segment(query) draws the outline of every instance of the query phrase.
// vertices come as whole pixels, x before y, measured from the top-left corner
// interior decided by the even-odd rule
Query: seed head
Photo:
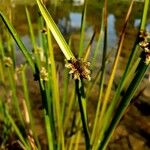
[[[6,67],[11,67],[13,64],[13,62],[11,58],[9,57],[4,57],[4,63]]]
[[[142,58],[145,64],[148,65],[150,64],[150,37],[149,33],[148,33],[145,31],[141,31],[139,35],[139,40],[140,38],[139,42],[139,46],[143,49],[143,51],[141,55]]]
[[[47,34],[45,33],[47,33],[47,29],[45,28],[44,27],[41,31],[41,33]]]
[[[16,73],[19,74],[23,71],[24,65],[22,63],[20,66],[16,67]]]
[[[45,68],[43,66],[40,71],[40,79],[44,81],[48,81],[48,74]]]
[[[150,63],[150,49],[149,51],[145,51],[145,55],[144,53],[145,57],[144,55],[145,59],[144,60],[146,61],[144,61],[146,65],[149,65]]]
[[[146,30],[141,30],[139,33],[139,42],[147,41],[148,36],[149,38],[148,32],[144,31]]]
[[[76,79],[80,80],[80,78],[84,78],[90,80],[91,80],[91,75],[90,77],[91,72],[88,67],[90,66],[90,63],[88,62],[86,62],[82,59],[76,59],[75,58],[68,60],[68,61],[65,66],[65,67],[70,69],[70,72],[68,73],[72,74],[73,78]]]

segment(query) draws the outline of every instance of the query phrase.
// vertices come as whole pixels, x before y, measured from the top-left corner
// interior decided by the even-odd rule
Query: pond
[[[74,0],[71,2],[68,0],[51,0],[46,2],[45,2],[49,11],[50,11],[55,21],[64,35],[69,37],[71,36],[74,40],[72,41],[78,42],[80,37],[79,32],[80,32],[82,12],[83,8],[83,2],[78,0]],[[32,20],[36,31],[37,27],[36,23],[38,16],[37,7],[34,0],[1,0],[0,9],[11,18],[11,20],[15,27],[22,37],[27,46],[31,45],[29,41],[27,21],[24,6],[28,6],[30,11],[32,15]],[[116,44],[118,43],[118,38],[120,34],[121,28],[123,27],[124,19],[130,3],[130,0],[121,0],[117,1],[113,0],[108,5],[108,49],[112,49],[116,48]],[[85,48],[95,30],[97,32],[95,42],[98,38],[98,34],[100,29],[101,24],[102,10],[102,5],[99,1],[95,0],[93,2],[89,1],[88,3],[86,19],[85,36]],[[135,2],[128,26],[126,37],[127,37],[124,45],[125,49],[130,49],[134,42],[134,38],[137,33],[137,29],[139,28],[141,15],[142,15],[143,2],[140,1]],[[149,16],[146,29],[150,32],[150,16]],[[75,51],[78,51],[79,46],[74,46]]]

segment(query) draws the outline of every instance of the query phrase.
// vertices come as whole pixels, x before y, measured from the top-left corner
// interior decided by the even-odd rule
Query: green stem
[[[8,20],[1,11],[0,13],[0,16],[2,20],[6,26],[13,38],[16,42],[21,51],[25,57],[26,59],[29,63],[33,71],[35,72],[34,63],[32,59],[32,56],[31,55],[24,45],[17,33],[11,24]]]
[[[82,57],[83,52],[83,48],[84,44],[83,45],[84,39],[84,32],[85,28],[86,16],[87,2],[87,0],[85,0],[84,7],[84,9],[82,13],[81,24],[81,31],[80,38],[79,51],[79,55],[78,53],[79,57]]]
[[[127,25],[129,18],[133,5],[134,0],[133,2],[133,0],[132,1],[127,12],[126,19],[125,17],[125,22],[121,33],[118,46],[117,51],[113,65],[113,66],[110,78],[108,82],[108,87],[107,87],[104,99],[104,102],[101,113],[103,114],[100,117],[99,122],[101,130],[98,137],[96,141],[98,143],[94,145],[94,146],[98,144],[100,140],[101,141],[103,139],[103,135],[105,131],[105,129],[107,126],[107,124],[108,122],[104,120],[109,119],[106,117],[110,117],[112,116],[107,116],[108,109],[107,111],[106,109],[108,102],[112,86],[115,75],[115,74],[117,67],[118,63],[122,48],[125,35],[125,30],[126,32]],[[116,99],[113,101],[112,101],[110,105],[110,106],[114,104],[114,101],[115,101],[116,103]],[[104,114],[105,112],[105,116]]]
[[[26,149],[27,150],[31,150],[29,146],[26,142],[24,137],[22,135],[16,124],[11,116],[7,110],[6,111],[6,116],[7,116],[9,120],[12,125],[12,126],[14,129],[21,142],[22,142]]]
[[[149,4],[150,0],[145,0],[144,8],[143,13],[141,25],[141,30],[145,30],[146,23],[147,19],[148,10],[149,8]]]
[[[62,110],[62,121],[64,121],[65,111],[66,104],[68,96],[68,92],[69,78],[69,73],[68,75],[69,71],[67,68],[65,68],[64,73],[64,81],[63,85],[64,83],[63,87],[64,91],[63,92],[63,97]]]
[[[30,120],[31,128],[36,142],[38,146],[38,149],[40,150],[41,149],[39,141],[37,135],[35,131],[35,126],[33,117],[32,113],[31,109],[32,111],[31,106],[29,96],[27,84],[26,78],[25,74],[26,76],[26,66],[24,66],[22,72],[21,76],[22,74],[22,81],[23,87],[25,98],[25,100],[27,107]]]
[[[127,81],[127,77],[133,72],[130,70],[134,70],[134,66],[136,66],[136,64],[140,61],[136,60],[135,59],[137,52],[138,49],[139,51],[139,48],[137,44],[138,42],[139,37],[137,36],[135,43],[133,47],[127,63],[125,70],[121,79],[119,83],[116,91],[114,96],[112,100],[112,102],[109,106],[104,119],[103,123],[103,127],[101,133],[102,137],[104,132],[105,132],[109,125],[109,121],[110,122],[112,117],[112,113],[113,113],[116,107],[119,102],[118,100],[121,92],[124,86]],[[143,15],[144,17],[145,16],[148,14],[144,11],[146,10],[148,11],[147,7],[148,3],[148,2],[145,1],[145,5],[143,11]],[[145,18],[143,17],[142,19],[142,21],[140,29],[144,29],[142,28],[145,27],[146,21],[145,23]],[[136,62],[136,63],[133,62],[137,61]]]
[[[52,89],[53,93],[52,91],[53,103],[55,105],[53,105],[55,109],[56,117],[58,129],[58,147],[62,149],[63,150],[65,149],[64,144],[64,136],[62,123],[61,116],[60,98],[59,95],[59,85],[57,77],[56,66],[54,58],[54,54],[52,44],[51,35],[49,29],[47,32],[48,40],[48,44],[49,56],[51,63],[51,74],[52,78],[51,79]]]
[[[75,58],[73,54],[65,40],[57,26],[51,16],[48,11],[44,5],[41,1],[42,0],[36,0],[37,3],[41,13],[44,19],[47,24],[48,28],[49,28],[58,44],[59,45],[67,60],[70,60],[71,58]]]
[[[86,102],[85,95],[84,91],[83,82],[82,80],[77,80],[75,81],[76,85],[76,92],[78,97],[78,101],[81,115],[82,124],[85,138],[86,150],[89,150],[90,148],[90,139],[89,134],[87,121]]]
[[[17,95],[16,91],[16,87],[13,76],[11,76],[15,73],[14,72],[12,68],[7,68],[8,76],[9,81],[11,90],[12,90],[13,102],[14,106],[16,110],[16,113],[20,121],[22,126],[24,127],[24,124],[22,116],[21,110],[19,106],[19,102],[16,93]]]
[[[69,120],[71,117],[72,113],[72,109],[74,106],[76,98],[75,91],[75,87],[74,84],[71,92],[71,95],[68,103],[68,107],[66,111],[66,114],[64,120],[64,131],[65,133],[68,129],[68,124]]]
[[[27,7],[25,7],[26,14],[28,23],[28,25],[30,33],[32,45],[34,49],[34,52],[36,50],[37,46],[36,47],[36,42],[33,30],[31,19],[30,14]]]
[[[138,86],[143,78],[146,71],[148,67],[148,65],[146,65],[143,61],[142,59],[138,67],[138,69],[135,76],[127,90],[121,102],[118,107],[114,116],[108,129],[105,133],[105,135],[102,141],[99,146],[99,149],[101,150],[105,150],[108,143],[114,130],[121,118],[129,104],[132,98],[138,87]]]
[[[102,64],[102,70],[100,78],[99,93],[98,102],[96,111],[96,115],[95,117],[93,129],[91,139],[92,144],[93,144],[96,133],[97,132],[96,129],[98,123],[99,118],[98,118],[100,114],[100,118],[104,117],[103,116],[102,110],[101,109],[101,111],[100,112],[101,102],[102,102],[103,90],[105,78],[106,66],[106,62],[107,46],[107,0],[105,0],[104,3],[103,15],[104,23],[102,26],[102,28],[104,24],[104,42],[103,49]],[[102,108],[103,110],[104,106],[103,108],[104,105],[102,105]]]
[[[48,143],[49,150],[54,150],[54,148],[53,145],[54,147],[53,142],[53,137],[52,130],[49,117],[46,113],[46,110],[44,109],[45,123],[46,127],[46,131],[47,135]]]

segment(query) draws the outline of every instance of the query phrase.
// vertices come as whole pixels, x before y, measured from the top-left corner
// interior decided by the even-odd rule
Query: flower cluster
[[[25,65],[26,64],[23,65],[22,63],[20,66],[16,67],[16,73],[19,74],[22,72]]]
[[[4,63],[6,67],[11,67],[13,64],[13,62],[11,58],[9,57],[4,57]]]
[[[141,56],[147,66],[148,65],[150,64],[150,35],[145,31],[140,31],[139,38],[139,43],[140,47],[145,51],[143,51]]]
[[[91,75],[90,77],[91,72],[88,67],[90,66],[90,63],[88,62],[86,62],[82,59],[76,59],[75,58],[68,60],[68,61],[65,66],[65,67],[70,69],[70,72],[68,73],[72,74],[73,78],[76,79],[80,80],[80,78],[84,78],[90,80],[91,80]]]
[[[44,81],[48,81],[48,73],[44,67],[42,67],[40,71],[40,79]]]

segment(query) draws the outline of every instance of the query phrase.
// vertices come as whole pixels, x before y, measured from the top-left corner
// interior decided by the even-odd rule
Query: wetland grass
[[[0,82],[4,85],[1,86],[0,107],[0,121],[4,123],[2,127],[8,135],[3,136],[3,140],[1,146],[5,148],[9,135],[14,134],[17,136],[17,142],[20,148],[27,150],[33,149],[38,150],[42,149],[42,145],[36,132],[36,126],[32,108],[27,79],[27,68],[30,68],[34,77],[35,82],[37,82],[40,90],[42,105],[42,115],[44,119],[44,124],[46,133],[47,149],[52,150],[65,150],[80,149],[80,140],[84,137],[84,149],[89,150],[105,150],[116,127],[128,106],[136,91],[139,86],[150,63],[150,37],[145,28],[147,17],[149,2],[149,0],[144,0],[143,14],[139,31],[139,33],[136,38],[134,46],[130,53],[126,67],[112,98],[110,98],[117,68],[128,23],[135,1],[133,0],[131,2],[124,21],[124,25],[119,39],[117,51],[112,64],[111,72],[106,89],[104,83],[106,79],[106,69],[110,55],[107,50],[108,40],[108,29],[107,22],[108,4],[107,0],[104,0],[103,5],[102,13],[101,27],[94,53],[92,58],[89,57],[92,50],[91,48],[96,34],[96,30],[93,34],[86,49],[84,51],[84,36],[88,3],[88,0],[86,0],[83,8],[81,26],[79,47],[78,56],[76,57],[71,50],[71,39],[67,42],[60,31],[47,9],[41,0],[36,0],[40,15],[38,19],[39,31],[44,28],[44,34],[39,33],[40,45],[36,43],[31,17],[27,6],[25,9],[33,50],[28,50],[21,40],[21,39],[8,18],[0,11],[0,18],[8,30],[4,29],[6,34],[12,39],[13,38],[25,58],[25,62],[18,67],[16,64],[16,57],[14,57],[14,51],[13,47],[10,52],[5,52],[3,42],[0,34]],[[63,68],[64,73],[63,86],[62,86],[59,78],[59,74],[54,54],[53,41],[53,37],[63,53],[66,63]],[[87,104],[90,100],[91,90],[96,84],[99,84],[98,97],[95,97],[97,104],[96,113],[93,112],[94,119],[93,123],[90,127],[89,125],[91,121],[88,118],[88,114]],[[22,84],[23,98],[20,100],[16,91],[17,85],[17,81],[16,76],[19,76]],[[103,44],[102,51],[102,62],[95,62],[98,54],[100,44]],[[96,76],[91,78],[91,74],[96,63],[99,63],[99,69]],[[12,47],[12,43],[8,42],[7,48]],[[124,89],[126,91],[122,98],[121,93]],[[64,90],[59,90],[61,86]],[[139,55],[135,55],[138,51]],[[8,95],[10,91],[10,97]]]

